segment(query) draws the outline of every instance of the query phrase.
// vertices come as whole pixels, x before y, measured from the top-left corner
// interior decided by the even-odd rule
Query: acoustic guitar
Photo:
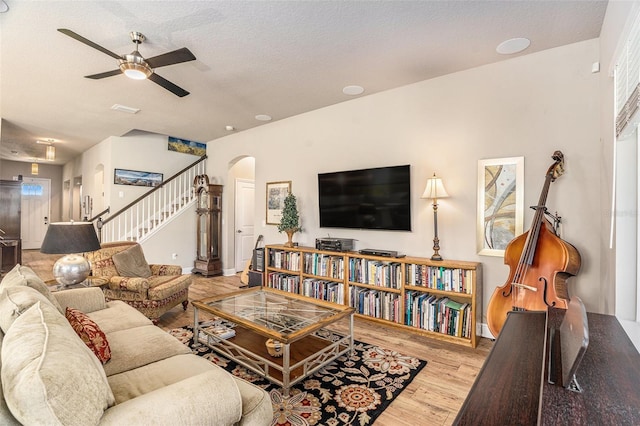
[[[249,270],[254,270],[256,265],[252,265],[252,263],[254,258],[253,254],[246,264],[245,267],[240,276],[241,283],[244,285],[248,285],[249,281]],[[259,244],[263,239],[263,235],[259,235],[256,242],[254,247],[254,251],[258,248]]]

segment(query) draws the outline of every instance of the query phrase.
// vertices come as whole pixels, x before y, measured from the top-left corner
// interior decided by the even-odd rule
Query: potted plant
[[[296,197],[290,192],[284,200],[284,207],[283,207],[281,220],[278,226],[278,231],[287,233],[288,241],[285,245],[287,247],[293,247],[292,237],[295,232],[301,231],[301,227],[299,225],[299,216],[296,204]]]

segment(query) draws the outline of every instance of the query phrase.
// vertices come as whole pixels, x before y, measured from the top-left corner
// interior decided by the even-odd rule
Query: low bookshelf
[[[479,323],[482,303],[482,264],[477,262],[445,260],[439,261],[418,257],[393,258],[361,254],[357,252],[338,252],[318,250],[310,247],[286,247],[282,245],[267,245],[265,249],[266,271],[264,285],[270,288],[354,307],[357,317],[384,324],[405,329],[437,339],[473,347],[477,346],[477,327]]]

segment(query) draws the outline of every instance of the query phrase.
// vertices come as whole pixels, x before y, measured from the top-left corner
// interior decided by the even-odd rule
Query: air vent
[[[114,110],[131,114],[135,114],[139,112],[141,110],[138,108],[129,107],[122,105],[118,104],[114,104],[110,109]]]

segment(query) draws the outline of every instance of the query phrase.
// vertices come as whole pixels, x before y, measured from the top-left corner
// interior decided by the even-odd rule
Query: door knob
[[[237,230],[237,233],[242,233],[242,230]]]

